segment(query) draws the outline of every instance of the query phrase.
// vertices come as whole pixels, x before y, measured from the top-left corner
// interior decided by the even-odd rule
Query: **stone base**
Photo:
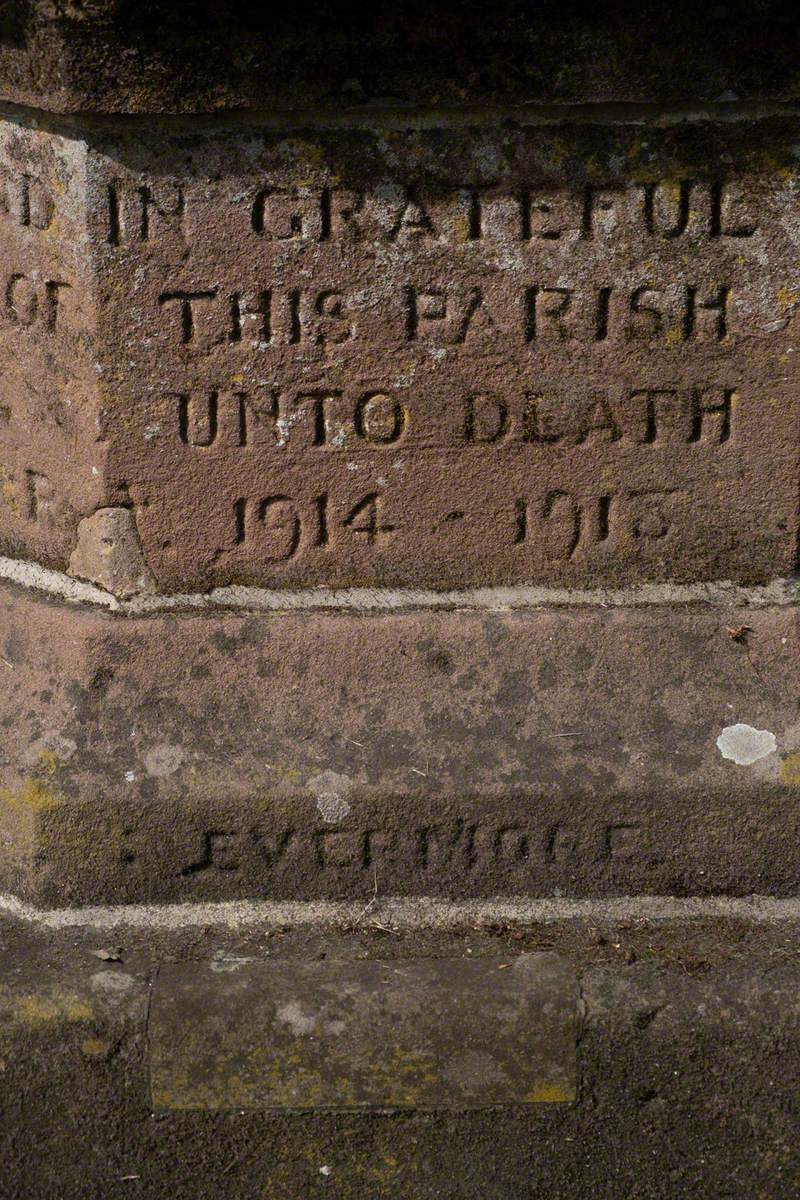
[[[733,590],[728,603],[570,605],[509,611],[202,611],[133,615],[75,606],[5,584],[0,595],[0,714],[5,746],[0,799],[0,889],[50,905],[247,898],[299,899],[429,895],[793,894],[800,870],[800,745],[797,607],[764,603]]]
[[[327,1195],[340,1200],[518,1200],[523,1197],[663,1200],[667,1197],[765,1197],[776,1200],[797,1196],[797,1098],[800,1087],[797,921],[757,925],[745,919],[682,922],[607,921],[600,910],[585,921],[402,933],[377,906],[350,932],[251,927],[222,934],[207,928],[38,929],[5,917],[0,922],[4,987],[0,995],[0,1143],[2,1200],[103,1200],[111,1194],[181,1200],[282,1200]],[[366,1011],[356,980],[379,968],[391,979],[434,978],[449,962],[496,981],[507,997],[514,990],[508,980],[525,960],[545,961],[566,996],[581,987],[580,1026],[575,1029],[568,1011],[551,1011],[577,1058],[577,1095],[573,1102],[515,1103],[453,1112],[457,1079],[437,1108],[357,1112],[267,1110],[259,1100],[224,1111],[206,1102],[202,1059],[239,1042],[244,1079],[289,1086],[285,1069],[270,1077],[275,1031],[229,1005],[237,987],[296,966],[299,980],[323,967],[354,987],[351,1017]],[[164,1063],[158,1025],[177,986],[182,991],[181,1038],[172,1049],[173,1067],[183,1053],[184,1094],[198,1102],[193,1111],[153,1110],[154,1053]],[[365,1026],[364,1062],[384,1063],[394,1047]],[[448,988],[447,1013],[464,1012],[467,992]],[[215,1023],[225,1031],[225,1046],[204,1045],[201,1034]],[[436,1020],[431,1015],[417,1053],[435,1049]],[[301,1021],[313,997],[283,1015]],[[193,1044],[199,1073],[191,1075]]]

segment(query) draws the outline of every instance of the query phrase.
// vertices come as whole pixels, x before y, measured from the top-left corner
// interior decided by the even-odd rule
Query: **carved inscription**
[[[38,325],[50,330],[55,329],[58,321],[60,300],[63,290],[69,288],[70,284],[64,281],[46,279],[42,281],[20,272],[14,272],[0,282],[3,292],[4,302],[2,311],[5,319],[13,324],[24,327]]]
[[[698,237],[706,240],[751,238],[759,223],[745,187],[735,179],[700,180],[684,179],[651,182],[542,188],[509,185],[429,187],[422,181],[402,184],[382,182],[374,188],[320,187],[275,183],[240,192],[238,211],[228,219],[243,221],[253,235],[266,242],[318,243],[342,240],[396,243],[446,240],[455,244],[485,240],[532,242],[575,238],[584,241],[616,237],[625,229],[654,241]],[[107,187],[106,238],[113,245],[126,239],[147,241],[155,225],[181,227],[192,190],[179,183],[150,179],[145,183],[110,182]]]
[[[472,134],[440,130],[382,138],[363,131],[229,141],[222,153],[199,137],[184,170],[132,171],[112,155],[93,158],[96,194],[105,199],[92,219],[108,296],[132,295],[130,312],[107,311],[129,358],[125,374],[111,365],[104,382],[129,403],[108,410],[110,459],[122,502],[136,505],[144,548],[163,584],[180,589],[237,581],[291,586],[389,584],[447,587],[482,583],[768,577],[796,564],[799,431],[790,395],[792,321],[800,304],[800,275],[786,213],[793,166],[755,169],[737,129],[711,154],[701,130],[687,129],[684,165],[666,132],[604,131],[606,149],[583,162],[578,131]],[[18,320],[34,311],[19,282]]]
[[[93,472],[95,390],[102,371],[101,353],[93,343],[95,332],[86,203],[86,147],[76,136],[51,132],[20,116],[0,122],[0,554],[40,561],[63,569],[74,545],[76,513],[102,504],[100,467]]]
[[[313,890],[315,880],[323,881],[330,871],[371,888],[376,871],[387,886],[395,872],[399,878],[428,879],[429,885],[444,882],[456,872],[465,877],[504,877],[535,884],[588,858],[597,866],[612,870],[629,858],[654,863],[647,830],[638,823],[623,820],[572,825],[565,822],[537,825],[480,823],[459,819],[422,826],[405,828],[302,829],[289,827],[275,831],[252,827],[238,829],[226,824],[197,834],[178,872],[182,878],[200,889],[212,879],[248,875],[262,886],[279,885],[284,878],[301,876]],[[143,866],[151,851],[129,831],[125,832],[120,853],[122,861],[131,869]]]

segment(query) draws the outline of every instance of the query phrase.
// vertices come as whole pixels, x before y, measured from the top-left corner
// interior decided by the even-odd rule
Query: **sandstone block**
[[[522,582],[594,587],[669,580],[763,582],[797,567],[800,438],[795,343],[799,289],[795,118],[640,127],[615,123],[473,127],[377,120],[334,128],[240,120],[157,130],[6,118],[0,143],[5,191],[0,318],[4,402],[0,411],[0,550],[117,586],[115,573],[88,569],[78,533],[98,510],[119,511],[124,545],[102,551],[126,564],[120,586],[190,593],[233,583],[282,588],[369,586],[449,588]]]
[[[445,896],[795,893],[799,861],[800,728],[797,721],[798,617],[793,604],[728,607],[709,604],[561,607],[516,611],[284,612],[170,612],[133,616],[64,606],[5,586],[0,611],[0,717],[6,748],[0,776],[0,888],[49,905],[248,898],[350,898],[399,895]]]

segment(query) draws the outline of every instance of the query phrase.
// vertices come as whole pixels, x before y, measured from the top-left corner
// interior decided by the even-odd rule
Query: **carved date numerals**
[[[370,492],[351,505],[332,505],[326,492],[305,503],[281,493],[259,499],[241,498],[234,504],[235,522],[235,545],[243,546],[266,562],[287,562],[305,550],[328,548],[334,540],[343,536],[353,537],[370,547],[379,547],[396,527],[386,519],[383,509],[383,499],[378,492]]]
[[[676,489],[667,488],[630,491],[585,498],[560,490],[551,490],[538,504],[522,498],[515,502],[514,543],[519,546],[534,544],[543,547],[546,560],[569,561],[583,551],[598,547],[607,542],[637,544],[657,542],[669,535],[674,520],[673,505],[680,494]]]

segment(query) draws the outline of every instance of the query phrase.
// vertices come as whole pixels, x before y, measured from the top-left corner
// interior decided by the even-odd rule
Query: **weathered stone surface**
[[[260,931],[120,929],[71,928],[56,933],[1,919],[0,1152],[7,1193],[42,1200],[101,1200],[110,1193],[194,1200],[285,1200],[327,1193],[341,1200],[515,1200],[537,1194],[561,1200],[580,1194],[598,1200],[662,1200],[671,1192],[691,1200],[749,1196],[788,1200],[796,1198],[797,1097],[799,1090],[797,928],[717,920],[672,927],[635,921],[620,925],[596,915],[574,928],[562,923],[434,935],[429,931],[392,935],[369,927],[369,913],[362,929],[327,936],[314,930]],[[563,948],[580,977],[584,1014],[578,1057],[580,1089],[576,1104],[502,1106],[489,1110],[390,1113],[162,1112],[154,1119],[148,1084],[148,995],[168,963],[203,956],[224,970],[244,956],[308,970],[308,958],[391,960],[395,970],[414,969],[421,959],[482,958],[484,963],[514,963],[520,951],[546,943]],[[99,962],[96,951],[118,945],[123,962]]]
[[[100,507],[132,511],[149,571],[161,591],[196,591],[233,582],[285,587],[364,585],[450,587],[526,581],[595,586],[649,580],[732,579],[755,583],[792,571],[798,562],[800,439],[795,339],[800,282],[795,119],[656,125],[504,125],[370,120],[332,129],[261,120],[143,129],[58,125],[49,133],[6,122],[6,158],[19,176],[6,221],[4,329],[16,341],[0,438],[6,474],[0,548],[67,569],[80,523]],[[79,297],[85,327],[64,308]],[[90,343],[76,359],[69,338]]]
[[[656,2],[585,5],[572,0],[556,10],[518,0],[496,0],[489,22],[485,6],[472,0],[431,3],[296,3],[289,7],[216,0],[127,3],[123,0],[17,0],[4,4],[0,16],[0,96],[13,101],[61,111],[170,112],[322,106],[334,109],[366,102],[470,106],[479,101],[502,104],[532,101],[711,101],[758,97],[797,98],[798,33],[790,6],[768,1],[755,4],[735,0],[708,10],[684,0],[665,8]]]
[[[254,897],[310,898],[397,895],[795,893],[800,860],[800,729],[797,708],[798,616],[792,606],[760,608],[693,605],[482,612],[320,613],[170,613],[137,618],[73,609],[5,587],[0,610],[0,720],[4,733],[0,819],[0,887],[49,904]],[[739,724],[752,730],[731,758],[729,731]]]
[[[32,126],[3,120],[0,124],[0,226],[3,232],[0,265],[0,535],[5,553],[49,561],[61,558],[74,541],[77,520],[103,502],[102,469],[104,450],[98,440],[95,355],[97,340],[86,231],[86,147],[79,139],[39,130]]]
[[[307,962],[166,964],[160,971],[151,1000],[149,1065],[154,1109],[193,1109],[465,1109],[497,1105],[570,1103],[577,1098],[577,1044],[580,1022],[576,974],[568,963],[551,954],[527,954],[511,961],[447,959],[407,962]]]
[[[69,562],[69,574],[77,578],[92,582],[120,597],[128,597],[154,591],[154,580],[145,562],[132,510],[124,508],[102,508],[83,520],[78,527],[78,541]]]

